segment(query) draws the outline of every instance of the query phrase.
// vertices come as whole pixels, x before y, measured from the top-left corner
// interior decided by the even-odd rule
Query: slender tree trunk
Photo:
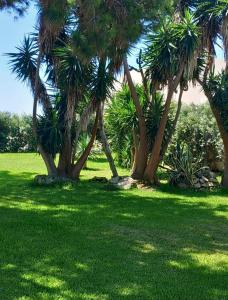
[[[182,98],[184,90],[181,87],[180,91],[178,101],[176,114],[174,120],[173,125],[170,131],[166,142],[162,150],[162,152],[161,156],[160,161],[163,160],[165,154],[171,141],[176,129],[177,124],[179,119],[180,114],[182,105]]]
[[[35,80],[34,95],[33,112],[33,116],[32,121],[33,119],[33,133],[36,139],[37,143],[38,150],[41,155],[43,159],[47,169],[48,175],[52,176],[56,176],[57,174],[57,170],[55,165],[54,158],[44,150],[43,146],[40,144],[37,132],[37,111],[38,99],[39,79],[39,73],[41,62],[41,53],[39,52],[37,60],[37,66]]]
[[[65,130],[63,138],[63,146],[60,152],[59,162],[58,167],[58,171],[59,175],[65,177],[71,177],[72,167],[72,128],[75,105],[75,103],[74,96],[70,95],[67,100],[67,108],[65,113],[64,120]]]
[[[221,137],[223,141],[224,149],[224,172],[222,180],[222,186],[227,187],[228,187],[228,133],[225,129],[222,122],[221,115],[217,107],[214,106],[211,99],[210,95],[207,94],[211,108],[216,120],[220,133]]]
[[[227,135],[223,138],[224,146],[225,157],[224,162],[224,173],[222,181],[222,185],[227,188],[228,188],[228,133],[225,134]]]
[[[222,186],[227,187],[228,187],[228,133],[224,128],[220,113],[218,109],[212,104],[212,101],[210,101],[210,105],[213,113],[215,117],[223,142],[224,148],[224,172],[222,180]]]
[[[72,164],[74,164],[76,156],[76,153],[78,142],[80,136],[81,130],[82,132],[83,127],[88,127],[88,121],[91,115],[94,111],[94,107],[95,103],[94,99],[92,99],[82,113],[80,118],[78,127],[76,131],[76,135],[74,141],[74,147],[72,157]]]
[[[134,173],[136,168],[136,165],[138,161],[139,150],[138,152],[139,146],[139,139],[137,133],[135,129],[134,128],[132,132],[133,136],[134,150],[135,151],[132,151],[134,155],[133,157],[132,168],[132,173]]]
[[[85,163],[86,162],[91,151],[95,140],[99,122],[99,119],[100,107],[99,105],[96,112],[96,116],[94,124],[90,141],[86,148],[84,152],[79,159],[73,168],[72,177],[78,179],[80,175],[81,170],[82,170]]]
[[[159,166],[161,154],[161,148],[167,123],[170,107],[173,95],[179,84],[184,71],[185,65],[185,61],[183,61],[175,78],[176,79],[169,80],[168,88],[168,92],[164,109],[163,113],[155,140],[150,158],[145,171],[144,176],[144,180],[149,182],[153,184],[157,182],[156,173]]]
[[[198,80],[199,83],[202,87],[206,96],[207,97],[213,114],[216,120],[217,125],[223,142],[224,150],[224,172],[222,180],[222,186],[227,187],[228,187],[228,133],[225,129],[223,125],[223,121],[222,121],[220,112],[217,107],[213,104],[212,98],[213,98],[210,92],[207,91],[204,87],[207,76],[205,74],[204,76],[204,81]]]
[[[111,151],[108,141],[105,131],[104,124],[103,116],[104,112],[104,103],[102,103],[101,106],[102,106],[100,112],[100,118],[99,123],[100,121],[99,127],[100,131],[100,135],[102,143],[103,149],[107,158],[112,174],[112,177],[118,177],[118,174]]]
[[[144,74],[144,72],[140,64],[140,72],[142,80],[144,93],[144,96],[147,102],[150,102],[150,95],[148,87],[148,83],[146,78]]]
[[[169,88],[167,99],[165,105],[163,114],[160,122],[159,127],[154,143],[150,159],[146,168],[144,175],[144,180],[145,180],[151,183],[155,183],[155,178],[156,172],[160,162],[160,154],[165,130],[168,118],[172,97],[174,92],[173,88]]]
[[[136,179],[142,179],[147,163],[148,154],[147,135],[147,130],[146,123],[142,108],[135,88],[130,72],[127,60],[125,56],[124,63],[124,68],[128,83],[129,88],[132,96],[133,102],[135,106],[139,124],[139,139],[140,137],[139,143],[137,160],[135,163],[135,167],[133,172],[132,177]]]

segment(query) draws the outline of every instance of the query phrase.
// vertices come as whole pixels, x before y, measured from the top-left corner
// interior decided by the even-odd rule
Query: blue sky
[[[9,69],[8,62],[9,58],[3,55],[6,53],[15,51],[15,47],[18,46],[23,39],[24,35],[33,31],[34,26],[36,22],[36,11],[33,6],[24,17],[15,20],[14,15],[6,12],[0,12],[0,35],[1,39],[0,48],[0,111],[7,111],[17,113],[32,113],[32,105],[33,99],[28,86],[17,81],[14,74],[11,73]],[[218,57],[222,59],[222,51],[218,49]],[[135,62],[135,58],[131,56],[130,61],[131,65]]]
[[[7,111],[19,113],[31,113],[32,109],[32,97],[29,88],[25,85],[15,79],[15,75],[11,73],[9,69],[8,62],[9,58],[3,55],[4,53],[11,52],[15,52],[15,46],[18,46],[23,39],[24,35],[32,31],[34,27],[36,19],[36,13],[34,8],[31,8],[26,16],[15,20],[14,15],[6,12],[0,12],[0,35],[1,39],[0,48],[0,111]]]

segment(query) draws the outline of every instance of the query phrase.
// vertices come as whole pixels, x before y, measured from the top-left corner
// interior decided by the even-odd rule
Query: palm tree
[[[151,83],[152,91],[152,95],[156,95],[156,90],[167,85],[168,91],[163,112],[160,123],[154,143],[150,148],[153,149],[149,152],[147,144],[146,129],[146,123],[142,108],[129,71],[127,61],[125,61],[125,71],[128,81],[129,86],[135,106],[139,123],[139,136],[138,161],[135,168],[136,172],[132,174],[133,177],[143,179],[151,183],[157,182],[156,173],[161,157],[161,149],[170,109],[171,101],[174,93],[184,77],[188,78],[193,71],[194,67],[194,61],[198,44],[198,29],[195,20],[188,10],[182,18],[180,15],[180,21],[174,24],[173,20],[168,20],[159,29],[149,36],[150,44],[144,56],[145,64],[147,71],[147,75]],[[182,96],[182,90],[181,88],[180,100]]]
[[[38,32],[37,41],[37,52],[33,63],[36,67],[32,77],[26,76],[32,88],[34,94],[33,117],[33,127],[34,135],[37,139],[39,150],[46,164],[49,174],[71,177],[78,177],[91,149],[95,139],[98,125],[102,124],[101,107],[108,96],[108,90],[113,81],[114,75],[120,69],[123,59],[130,45],[136,42],[143,30],[143,2],[139,8],[138,1],[127,2],[107,1],[95,2],[85,1],[39,0],[38,5],[38,19],[37,28]],[[39,120],[37,116],[37,106],[40,99],[39,93],[41,86],[46,89],[46,84],[42,83],[40,79],[40,66],[47,70],[48,82],[59,104],[50,106],[48,111],[44,109],[45,118],[42,122],[42,128],[50,128],[51,124],[57,124],[61,137],[60,157],[58,166],[55,165],[53,153],[49,153],[39,137]],[[81,127],[75,129],[77,111],[79,104],[86,103],[85,98],[90,100],[85,106],[85,113],[80,117],[83,122],[84,115],[96,112],[96,116],[91,139],[85,151],[75,164],[74,157],[75,149]],[[54,134],[55,130],[48,130],[54,137],[59,135]],[[46,90],[47,99],[51,98],[51,94]],[[105,73],[110,80],[103,81]],[[16,59],[12,63],[16,66]],[[108,65],[108,69],[103,67]],[[44,99],[41,103],[43,107]]]
[[[166,97],[165,107],[155,141],[147,167],[144,174],[144,178],[150,182],[154,182],[154,180],[160,160],[161,147],[167,122],[171,102],[173,95],[185,74],[190,74],[193,70],[194,61],[198,44],[198,30],[195,19],[193,17],[187,10],[180,23],[170,24],[165,28],[164,28],[154,37],[152,37],[153,42],[146,55],[146,59],[152,81],[156,81],[157,74],[154,72],[158,71],[160,84],[167,84],[168,88],[167,99]]]
[[[16,11],[17,14],[22,15],[23,15],[26,10],[27,9],[29,5],[29,1],[27,0],[1,0],[0,3],[0,10],[4,10],[4,9]]]
[[[46,68],[48,80],[48,87],[37,74],[37,45],[36,40],[31,38],[25,38],[22,46],[17,48],[18,52],[9,54],[12,72],[16,73],[18,80],[28,82],[34,94],[36,90],[37,102],[42,104],[44,115],[36,119],[36,133],[38,142],[43,151],[42,158],[46,157],[49,159],[46,164],[49,175],[56,175],[66,177],[79,177],[82,168],[89,155],[95,139],[97,130],[101,116],[101,107],[107,97],[110,97],[110,92],[113,87],[113,77],[109,74],[112,67],[112,63],[101,60],[97,63],[92,62],[88,65],[83,65],[75,54],[70,45],[63,46],[56,49],[49,53],[49,61],[57,60],[57,64],[49,63],[42,66]],[[76,114],[80,105],[85,107],[86,114],[82,113],[81,118],[85,116],[89,118],[93,112],[96,112],[96,117],[90,141],[79,159],[75,162],[74,155],[78,140],[79,133],[76,129]],[[58,167],[55,165],[54,160],[57,152],[60,152]],[[35,89],[36,79],[39,88]],[[85,102],[88,98],[92,99],[89,103]],[[54,168],[48,169],[50,165]]]
[[[38,52],[36,60],[36,70],[34,82],[29,81],[33,87],[34,100],[33,105],[33,132],[35,137],[37,141],[38,149],[44,161],[48,171],[49,175],[57,175],[57,170],[55,166],[54,159],[51,155],[47,153],[42,145],[39,141],[38,135],[37,112],[37,107],[39,98],[40,80],[40,69],[44,56],[49,53],[52,48],[54,42],[57,38],[59,33],[60,32],[65,20],[65,8],[67,4],[65,1],[61,1],[57,0],[53,1],[47,0],[40,0],[38,3],[38,20],[37,24],[38,34],[37,40]]]
[[[11,70],[16,74],[18,79],[24,82],[28,82],[33,93],[36,97],[36,101],[34,101],[34,105],[35,113],[33,116],[33,131],[37,141],[38,140],[36,111],[37,103],[40,102],[46,114],[50,112],[51,114],[52,106],[45,85],[42,81],[39,75],[37,61],[37,46],[35,42],[34,38],[25,38],[23,42],[22,46],[17,48],[18,52],[16,53],[9,53],[10,58]],[[38,147],[46,165],[49,175],[53,175],[56,171],[55,170],[54,160],[51,155],[45,152],[42,146],[38,142]]]
[[[215,100],[218,96],[218,90],[222,91],[223,89],[227,89],[227,82],[225,79],[228,72],[228,13],[228,6],[227,1],[221,0],[214,0],[205,2],[199,1],[195,13],[202,31],[203,38],[201,42],[203,51],[206,51],[206,62],[203,74],[197,78],[200,85],[201,85],[208,100],[215,118],[223,141],[225,157],[224,166],[224,174],[222,182],[222,186],[228,187],[228,130],[225,125],[222,116],[226,111],[224,105],[219,105],[220,102]],[[222,38],[226,63],[225,73],[220,74],[220,78],[216,78],[213,73],[213,69],[214,59],[216,55],[215,50],[215,46],[219,38]],[[216,91],[212,89],[212,81],[214,88],[217,83]],[[203,54],[205,57],[205,52]]]

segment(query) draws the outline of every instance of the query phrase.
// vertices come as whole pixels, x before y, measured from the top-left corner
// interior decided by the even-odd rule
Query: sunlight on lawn
[[[89,162],[89,171],[83,171],[83,180],[75,185],[48,187],[43,188],[32,185],[32,178],[38,173],[44,173],[44,168],[40,158],[33,154],[0,155],[0,285],[1,299],[8,300],[22,299],[26,300],[49,299],[123,300],[127,299],[164,300],[168,299],[195,300],[228,300],[227,282],[228,268],[228,249],[227,196],[226,191],[218,190],[206,192],[183,191],[163,185],[156,190],[109,191],[104,184],[88,182],[88,179],[94,176],[109,176],[108,165],[103,159]]]

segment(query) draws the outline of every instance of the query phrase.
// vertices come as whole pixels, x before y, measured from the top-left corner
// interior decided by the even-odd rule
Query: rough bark
[[[67,100],[67,106],[64,118],[65,131],[63,137],[63,146],[60,153],[58,168],[58,174],[61,176],[65,177],[69,177],[71,176],[72,166],[72,128],[73,120],[75,105],[75,99],[73,95],[69,95],[68,99]]]
[[[184,90],[182,89],[180,89],[180,91],[178,101],[177,108],[175,116],[173,123],[173,125],[171,129],[167,138],[167,140],[162,150],[162,151],[160,162],[163,159],[166,152],[170,143],[175,132],[176,128],[179,118],[181,110],[182,104],[182,98]]]
[[[138,160],[139,150],[138,152],[139,144],[139,139],[137,133],[135,129],[134,128],[132,132],[133,136],[133,141],[134,145],[132,153],[133,153],[133,157],[132,170],[131,172],[133,173],[135,172],[136,166]]]
[[[223,142],[224,150],[224,172],[221,185],[227,188],[228,186],[228,133],[225,129],[222,122],[221,115],[218,109],[213,103],[212,97],[211,93],[204,88],[207,77],[204,73],[204,79],[202,82],[199,78],[198,81],[199,83],[202,87],[206,96],[208,99],[212,112],[216,120],[217,125]]]
[[[96,116],[92,132],[91,138],[85,150],[75,165],[73,169],[72,176],[73,178],[78,179],[80,175],[81,170],[82,170],[85,163],[86,162],[91,151],[95,140],[99,122],[100,105],[97,109],[96,114]]]
[[[224,140],[225,157],[224,162],[224,172],[222,180],[222,185],[227,188],[228,188],[228,134],[226,134],[226,138]]]
[[[160,162],[160,154],[165,130],[168,118],[169,111],[173,94],[174,92],[172,88],[169,90],[165,105],[163,114],[160,122],[159,127],[154,143],[152,151],[151,156],[150,158],[144,174],[144,180],[149,182],[151,183],[155,183],[155,175]]]
[[[185,64],[184,62],[183,62],[175,78],[169,81],[167,98],[166,99],[165,105],[162,117],[159,126],[157,134],[155,138],[154,144],[153,146],[151,155],[144,174],[144,180],[153,184],[156,183],[156,173],[159,166],[160,160],[161,149],[168,117],[171,103],[174,92],[177,88],[178,86],[184,70]]]
[[[41,63],[41,54],[40,51],[37,60],[37,66],[35,78],[34,94],[33,111],[33,119],[32,117],[33,123],[33,133],[36,139],[37,143],[38,150],[41,155],[43,159],[47,169],[48,175],[52,176],[56,176],[57,174],[57,170],[55,165],[54,158],[44,150],[43,146],[39,143],[38,133],[37,132],[37,109],[39,94],[39,71]]]
[[[224,149],[224,172],[222,180],[222,186],[227,187],[228,187],[228,133],[225,129],[222,122],[221,115],[217,107],[214,106],[212,102],[212,98],[210,94],[208,93],[206,93],[207,97],[209,100],[210,106],[217,123],[221,137],[223,141]]]
[[[87,128],[89,122],[89,118],[90,118],[92,113],[94,112],[95,100],[96,99],[92,99],[82,113],[80,118],[79,123],[77,128],[75,137],[74,142],[74,147],[72,157],[72,164],[74,164],[76,156],[76,152],[79,138],[81,131],[82,133],[83,127],[85,127]]]
[[[224,149],[224,172],[222,180],[222,186],[227,187],[228,189],[228,133],[225,129],[222,122],[221,115],[219,111],[212,103],[212,101],[210,101],[210,104],[211,108],[216,120],[220,133],[221,137],[223,141]]]
[[[103,148],[104,151],[110,167],[111,172],[113,177],[117,177],[118,176],[118,172],[115,165],[114,160],[112,156],[111,150],[108,141],[105,131],[104,124],[103,116],[104,110],[104,104],[102,104],[102,105],[99,116],[99,123],[100,135]]]
[[[138,119],[139,125],[139,143],[137,160],[135,163],[135,168],[132,177],[136,179],[142,179],[147,163],[148,150],[147,139],[147,132],[146,123],[142,108],[135,88],[130,72],[127,60],[125,56],[124,63],[124,69],[127,79],[128,84],[136,111]]]

